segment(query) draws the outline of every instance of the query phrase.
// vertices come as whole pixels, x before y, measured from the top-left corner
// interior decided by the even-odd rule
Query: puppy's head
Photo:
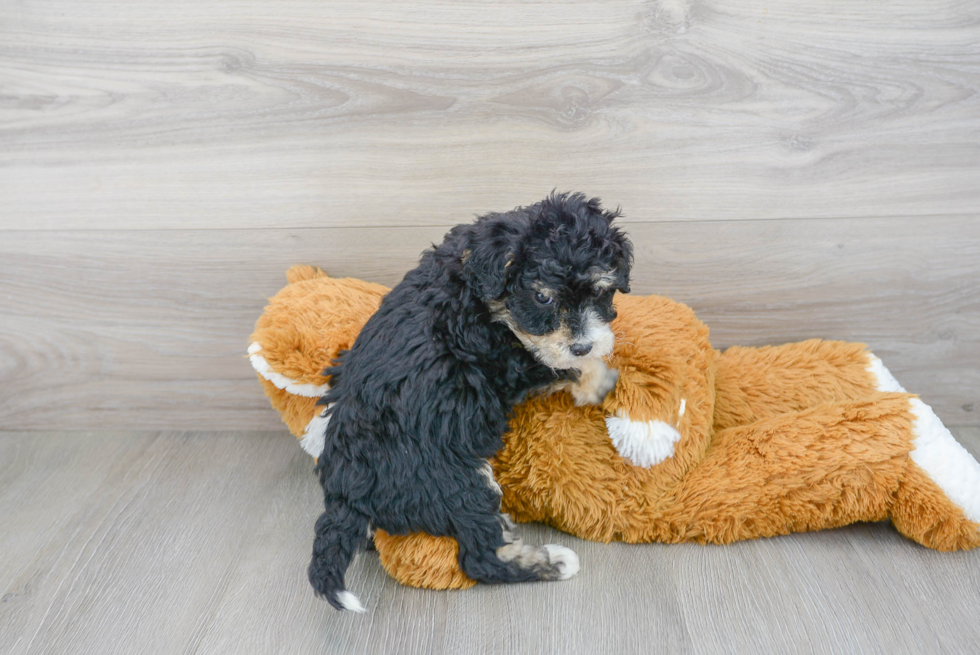
[[[462,234],[460,256],[464,280],[486,304],[495,320],[506,324],[520,341],[541,363],[556,369],[576,368],[587,358],[603,358],[612,351],[614,338],[609,325],[616,315],[612,302],[615,291],[628,292],[632,255],[630,241],[612,222],[619,213],[602,210],[598,198],[590,199],[581,194],[553,194],[543,202],[502,214],[491,214],[480,218]]]

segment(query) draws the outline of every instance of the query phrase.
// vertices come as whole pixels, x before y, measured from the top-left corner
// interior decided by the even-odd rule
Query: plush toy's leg
[[[863,399],[876,392],[904,392],[879,359],[862,344],[833,341],[811,340],[803,342],[757,348],[731,347],[717,359],[714,430],[718,431],[794,411],[799,411],[822,404]]]
[[[754,424],[718,432],[705,460],[677,488],[675,505],[667,510],[659,533],[648,537],[672,541],[691,540],[722,543],[748,538],[835,527],[859,521],[877,521],[892,517],[898,530],[932,549],[969,548],[979,544],[980,494],[980,467],[938,422],[924,404],[905,393],[877,394],[867,400],[830,404],[761,420]]]
[[[412,587],[432,589],[465,589],[475,585],[476,581],[466,576],[459,567],[459,548],[456,540],[449,537],[437,537],[422,533],[415,533],[408,535],[393,535],[381,530],[375,530],[374,541],[382,565],[389,574],[401,583]]]

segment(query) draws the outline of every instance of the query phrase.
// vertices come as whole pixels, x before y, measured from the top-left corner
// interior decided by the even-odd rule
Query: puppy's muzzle
[[[591,343],[577,343],[570,346],[569,349],[572,354],[578,357],[581,357],[587,354],[592,350],[593,344]]]

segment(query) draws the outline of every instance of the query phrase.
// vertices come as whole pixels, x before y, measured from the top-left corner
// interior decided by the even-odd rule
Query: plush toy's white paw
[[[619,454],[637,466],[648,468],[660,463],[674,455],[674,445],[682,438],[676,428],[662,421],[632,421],[623,411],[605,419],[607,430],[614,446]]]

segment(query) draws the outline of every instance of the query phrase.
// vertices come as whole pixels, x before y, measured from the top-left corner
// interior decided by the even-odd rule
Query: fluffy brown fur
[[[722,543],[890,518],[901,534],[938,551],[980,546],[980,529],[911,458],[914,418],[908,393],[878,391],[879,382],[869,368],[870,354],[863,345],[815,340],[768,348],[732,348],[721,354],[710,346],[708,330],[688,307],[662,297],[618,296],[617,300],[616,345],[610,364],[620,370],[619,382],[602,406],[578,406],[567,392],[530,398],[516,409],[503,447],[492,466],[503,492],[502,509],[519,522],[540,521],[580,537],[597,541]],[[348,347],[386,290],[357,280],[336,280],[308,267],[290,270],[290,284],[271,301],[252,336],[269,367],[286,378],[313,385],[329,382],[318,374],[340,349]],[[464,588],[474,583],[459,571],[454,540],[423,535],[393,536],[379,531],[374,538],[384,567],[403,584],[431,588]],[[610,418],[634,422],[660,421],[678,431],[672,454],[650,467],[636,466],[617,451],[606,424]],[[297,397],[260,375],[265,390],[294,435],[304,435],[316,412],[313,399]]]

